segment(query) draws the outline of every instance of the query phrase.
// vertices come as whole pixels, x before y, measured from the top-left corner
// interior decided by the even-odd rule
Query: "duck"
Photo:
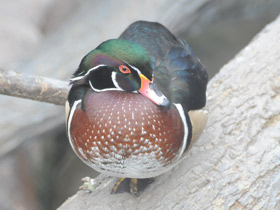
[[[182,161],[191,145],[196,141],[206,125],[208,113],[205,109],[208,78],[207,71],[188,43],[175,37],[166,27],[156,22],[138,21],[133,23],[122,33],[118,39],[110,39],[103,42],[83,57],[78,68],[74,73],[70,81],[71,86],[66,103],[66,131],[71,147],[79,158],[87,165],[100,173],[119,178],[111,193],[117,193],[126,191],[137,196],[141,192],[139,184],[144,182],[151,183],[154,178],[172,169]],[[126,188],[121,186],[125,180],[129,180]]]

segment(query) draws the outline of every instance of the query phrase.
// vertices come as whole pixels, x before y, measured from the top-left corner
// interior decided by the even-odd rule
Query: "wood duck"
[[[171,169],[181,161],[191,142],[199,136],[207,122],[207,113],[199,111],[206,105],[206,88],[208,80],[207,72],[200,61],[186,42],[178,40],[169,30],[159,23],[139,21],[130,25],[121,35],[118,39],[107,40],[91,51],[83,58],[71,81],[72,86],[69,93],[66,107],[67,111],[67,133],[71,146],[79,158],[95,170],[108,175],[122,178],[114,187],[112,193],[117,192],[118,185],[126,178],[131,178],[130,189],[131,193],[137,194],[137,179],[146,179],[157,176]]]

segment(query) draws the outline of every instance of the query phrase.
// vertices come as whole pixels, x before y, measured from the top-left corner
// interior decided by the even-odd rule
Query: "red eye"
[[[120,65],[119,68],[120,72],[121,72],[125,74],[131,73],[131,71],[128,67],[124,65]]]

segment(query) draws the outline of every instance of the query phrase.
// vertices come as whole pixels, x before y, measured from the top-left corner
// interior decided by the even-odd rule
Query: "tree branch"
[[[54,104],[59,105],[64,105],[66,100],[69,89],[68,82],[64,81],[48,78],[27,74],[23,74],[16,72],[12,71],[8,71],[0,69],[0,94],[30,99]]]

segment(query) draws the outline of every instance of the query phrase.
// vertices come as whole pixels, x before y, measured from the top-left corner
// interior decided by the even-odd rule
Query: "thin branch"
[[[0,68],[0,94],[30,99],[38,101],[50,103],[58,105],[64,105],[66,100],[69,89],[68,82],[54,79],[37,76],[35,75],[18,73],[18,72],[4,70]]]

